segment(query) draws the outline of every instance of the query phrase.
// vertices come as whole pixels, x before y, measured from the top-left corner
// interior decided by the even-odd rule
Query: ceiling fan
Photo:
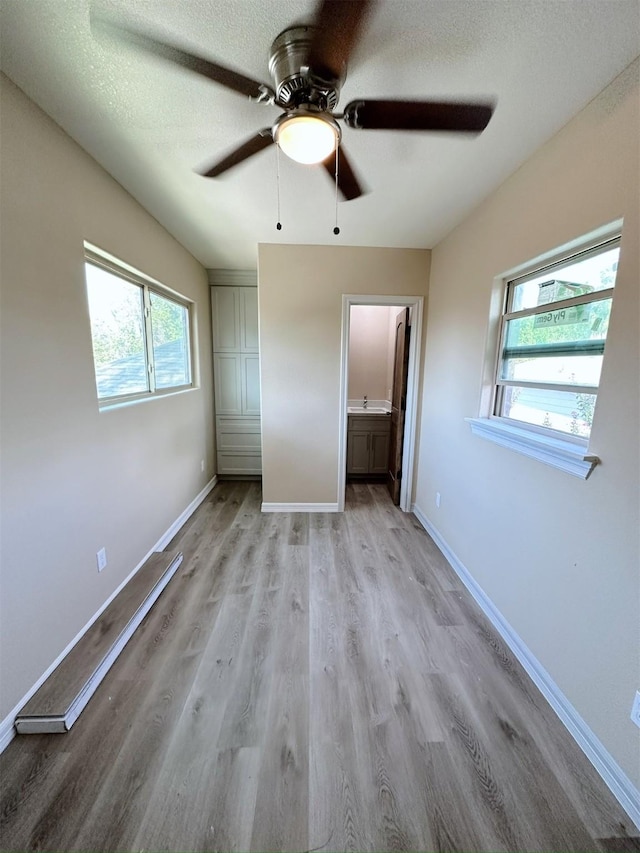
[[[271,48],[268,68],[273,81],[273,88],[222,65],[159,40],[146,33],[116,24],[111,20],[92,18],[99,28],[139,48],[193,71],[254,101],[277,106],[284,110],[271,126],[263,128],[201,174],[206,177],[215,178],[274,143],[290,158],[306,164],[322,164],[347,201],[359,197],[363,191],[344,150],[339,119],[349,128],[368,130],[435,131],[478,133],[484,130],[492,115],[493,105],[489,103],[362,99],[351,101],[341,113],[336,113],[341,88],[346,76],[347,62],[373,0],[321,0],[313,25],[289,27],[276,37]]]

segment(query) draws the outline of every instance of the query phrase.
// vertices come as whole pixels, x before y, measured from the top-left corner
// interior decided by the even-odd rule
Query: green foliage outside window
[[[189,310],[185,305],[152,290],[145,284],[135,282],[99,265],[88,262],[85,266],[98,397],[104,399],[185,386],[191,384],[189,337]],[[148,310],[150,333],[148,336],[145,316]]]

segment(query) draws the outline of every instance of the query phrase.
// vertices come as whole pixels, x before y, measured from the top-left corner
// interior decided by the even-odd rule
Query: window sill
[[[572,442],[541,434],[504,423],[497,419],[479,418],[464,418],[470,425],[473,434],[515,451],[580,478],[586,480],[599,461],[599,457],[588,453],[587,449]]]
[[[140,404],[149,401],[161,399],[191,392],[199,388],[194,384],[187,386],[183,386],[152,392],[147,392],[137,395],[131,395],[127,397],[104,399],[98,402],[98,408],[100,412],[110,411]]]

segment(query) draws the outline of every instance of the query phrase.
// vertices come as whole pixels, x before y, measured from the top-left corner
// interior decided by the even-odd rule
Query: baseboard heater
[[[91,698],[124,647],[180,566],[183,558],[182,553],[154,552],[140,569],[101,614],[21,710],[14,722],[19,734],[61,733],[69,730]]]

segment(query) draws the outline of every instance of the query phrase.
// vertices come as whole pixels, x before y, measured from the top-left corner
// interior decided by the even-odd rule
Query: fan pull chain
[[[280,149],[278,144],[276,142],[276,157],[277,189],[277,221],[276,228],[279,232],[282,228],[282,225],[280,219],[280,166],[279,153]]]
[[[338,226],[338,149],[339,145],[336,145],[335,154],[335,226],[333,230],[334,235],[338,235],[340,233],[340,229]]]

